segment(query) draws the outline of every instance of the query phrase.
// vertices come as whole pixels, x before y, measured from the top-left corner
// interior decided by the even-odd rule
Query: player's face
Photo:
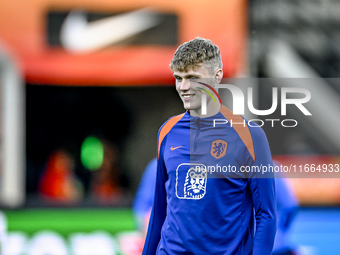
[[[204,65],[203,65],[194,70],[190,69],[186,72],[181,72],[175,71],[173,75],[176,80],[176,89],[179,95],[183,102],[184,108],[191,111],[200,112],[201,110],[201,104],[202,90],[198,89],[199,83],[195,83],[201,79],[205,79],[202,81],[206,81],[206,79],[213,79],[214,77],[208,70]]]

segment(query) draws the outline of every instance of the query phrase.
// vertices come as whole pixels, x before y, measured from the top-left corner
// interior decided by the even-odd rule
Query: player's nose
[[[180,86],[181,91],[185,91],[190,90],[190,80],[188,79],[183,79]]]

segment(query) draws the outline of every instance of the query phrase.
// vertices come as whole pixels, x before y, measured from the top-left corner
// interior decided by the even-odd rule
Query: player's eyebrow
[[[201,76],[202,75],[196,74],[188,74],[182,77],[183,76],[175,75],[176,74],[172,75],[176,78],[181,78],[190,79],[191,77],[200,78]]]

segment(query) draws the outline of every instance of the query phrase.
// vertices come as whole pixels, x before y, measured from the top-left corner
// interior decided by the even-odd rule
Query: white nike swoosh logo
[[[91,22],[87,22],[86,15],[84,12],[78,10],[76,11],[71,11],[62,25],[60,35],[61,45],[67,50],[76,53],[86,53],[98,50],[128,38],[155,26],[159,23],[160,18],[157,12],[146,9],[141,9],[139,10],[114,16]]]

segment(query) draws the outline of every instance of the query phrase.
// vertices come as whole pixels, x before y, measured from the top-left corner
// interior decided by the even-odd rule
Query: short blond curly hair
[[[207,68],[212,75],[214,75],[215,71],[222,68],[223,66],[220,51],[217,45],[213,44],[211,40],[202,38],[197,36],[195,39],[191,40],[180,45],[175,52],[174,57],[171,61],[170,66],[171,71],[187,72],[190,68],[194,70],[203,65]]]

